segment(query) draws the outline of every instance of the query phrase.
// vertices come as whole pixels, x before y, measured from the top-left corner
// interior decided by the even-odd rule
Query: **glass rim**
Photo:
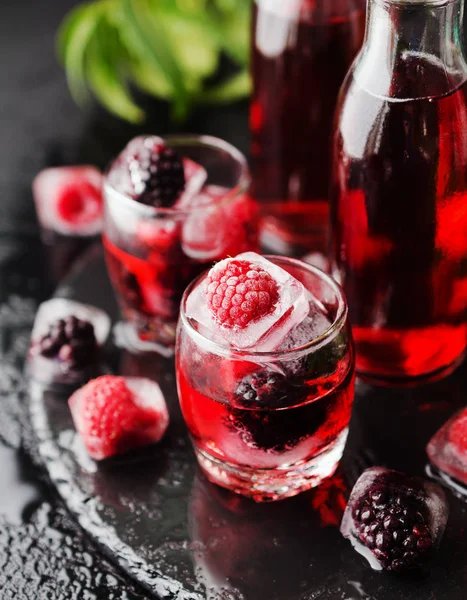
[[[337,313],[330,326],[319,336],[299,347],[279,351],[257,352],[250,350],[233,349],[219,344],[211,340],[195,329],[189,321],[185,311],[185,307],[188,297],[195,287],[206,277],[209,270],[205,271],[191,282],[185,290],[181,302],[179,320],[190,336],[201,345],[204,349],[223,357],[233,360],[249,360],[253,362],[274,362],[279,359],[286,360],[293,360],[319,350],[333,340],[340,332],[346,323],[348,314],[348,306],[342,288],[332,277],[317,267],[297,259],[283,256],[267,254],[263,255],[265,259],[291,264],[316,276],[327,284],[335,294],[338,302]]]
[[[419,8],[427,7],[440,8],[454,3],[459,0],[375,0],[377,3],[395,6],[402,8],[406,8],[421,7]]]
[[[161,137],[171,147],[180,147],[184,145],[191,145],[202,146],[226,152],[235,161],[239,164],[241,169],[237,184],[231,188],[219,199],[209,204],[188,208],[162,207],[158,208],[143,204],[126,194],[114,188],[108,181],[109,175],[113,162],[105,169],[103,180],[104,201],[107,201],[107,194],[110,194],[145,217],[176,216],[186,216],[213,206],[227,204],[241,194],[246,192],[251,182],[248,162],[243,153],[233,145],[222,139],[214,136],[199,134],[169,134]]]

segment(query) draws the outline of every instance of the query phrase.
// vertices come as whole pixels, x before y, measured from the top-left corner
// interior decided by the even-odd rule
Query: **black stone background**
[[[55,57],[54,35],[60,21],[77,0],[0,0],[0,600],[33,600],[80,599],[136,600],[148,596],[98,553],[93,545],[69,516],[53,489],[41,481],[41,471],[30,462],[24,447],[27,443],[28,424],[23,415],[23,382],[21,377],[22,359],[27,347],[30,328],[37,304],[52,294],[55,285],[39,235],[31,194],[31,180],[42,167],[66,164],[94,163],[103,168],[131,136],[144,131],[163,133],[172,130],[166,105],[155,103],[150,106],[152,120],[138,131],[96,108],[85,112],[76,107],[68,93],[64,74]],[[245,150],[247,146],[247,108],[245,104],[214,111],[210,109],[199,109],[183,129],[223,136]]]

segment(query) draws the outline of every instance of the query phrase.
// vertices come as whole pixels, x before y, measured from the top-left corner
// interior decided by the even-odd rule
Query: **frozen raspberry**
[[[97,363],[98,360],[99,348],[95,335],[93,324],[87,321],[79,319],[74,316],[69,316],[64,319],[59,319],[50,325],[49,331],[34,343],[31,350],[32,354],[39,354],[47,358],[55,358],[60,361],[62,370],[81,368]]]
[[[101,189],[102,183],[102,174],[93,166],[78,166],[76,167],[65,167],[49,168],[42,171],[35,178],[33,184],[33,192],[39,221],[44,229],[57,232],[64,235],[93,236],[101,231],[103,216],[103,202]]]
[[[379,468],[372,468],[365,472],[354,487],[341,527],[343,535],[364,545],[376,560],[379,567],[389,571],[397,572],[420,566],[431,558],[432,552],[443,532],[447,517],[447,507],[444,495],[438,487],[398,472]]]
[[[448,434],[449,440],[453,445],[459,454],[467,454],[467,409],[465,409],[457,418],[453,423],[450,428]]]
[[[157,208],[164,207],[171,207],[178,199],[185,188],[185,177],[182,159],[173,149],[167,146],[162,142],[147,136],[137,150],[130,154],[127,158],[127,165],[136,200],[140,202]]]
[[[114,376],[102,376],[90,382],[73,394],[69,400],[69,405],[77,431],[81,435],[89,455],[97,461],[118,454],[125,453],[136,448],[157,442],[162,438],[168,426],[169,420],[166,404],[159,387],[156,383],[144,378],[126,378]]]
[[[226,262],[224,269],[211,269],[207,279],[207,304],[217,322],[226,328],[244,328],[252,322],[257,321],[274,310],[275,305],[279,298],[278,284],[267,271],[256,265],[247,261],[233,259]]]

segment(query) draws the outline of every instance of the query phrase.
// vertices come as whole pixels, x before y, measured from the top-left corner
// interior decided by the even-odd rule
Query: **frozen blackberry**
[[[185,188],[185,177],[183,163],[181,158],[176,151],[162,143],[147,137],[141,146],[127,158],[128,169],[136,200],[142,203],[158,208],[164,208],[171,207],[177,200]]]
[[[285,406],[293,400],[291,396],[293,391],[285,378],[281,374],[265,371],[250,374],[242,380],[235,391],[235,404],[247,407],[257,406],[273,408]]]
[[[59,319],[50,325],[48,333],[42,336],[33,346],[33,353],[41,355],[45,357],[58,359],[65,367],[74,368],[82,368],[97,361],[98,353],[98,346],[94,331],[94,327],[92,323],[78,318],[74,316],[69,316],[64,319]]]
[[[234,393],[234,400],[235,408],[231,408],[227,420],[227,426],[232,430],[238,432],[243,442],[249,446],[275,452],[282,452],[293,448],[306,437],[313,434],[326,419],[326,411],[321,403],[313,403],[313,409],[308,405],[297,407],[292,410],[283,410],[290,406],[295,406],[305,402],[310,388],[305,385],[303,380],[299,381],[281,374],[265,371],[260,371],[249,375],[240,382]]]
[[[372,555],[377,562],[375,568],[398,572],[421,566],[431,558],[433,550],[442,535],[447,518],[447,507],[444,495],[440,489],[432,484],[397,472],[379,468],[372,468],[365,472],[354,487],[341,527],[342,534],[352,540],[357,549],[368,558]],[[358,543],[363,544],[371,554],[367,554],[359,548]]]

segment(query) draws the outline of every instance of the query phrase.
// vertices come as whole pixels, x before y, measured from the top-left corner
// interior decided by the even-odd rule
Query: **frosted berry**
[[[166,404],[159,387],[155,382],[142,378],[126,378],[115,376],[102,376],[91,381],[72,395],[69,401],[70,408],[76,428],[80,434],[90,456],[99,460],[159,441],[166,431],[169,420]]]
[[[173,149],[160,142],[148,137],[136,150],[127,157],[127,164],[135,199],[142,203],[158,208],[171,207],[178,199],[185,187],[185,177],[182,159]]]
[[[226,262],[223,268],[212,268],[207,279],[207,304],[216,321],[221,325],[228,328],[244,328],[251,323],[259,320],[264,316],[272,312],[279,298],[278,284],[269,273],[260,267],[247,261],[233,259]]]
[[[355,525],[355,533],[361,543],[371,550],[384,569],[391,571],[402,571],[421,564],[430,559],[434,544],[428,525],[428,517],[423,500],[421,499],[419,490],[407,488],[407,478],[400,475],[389,474],[376,480],[370,488],[358,501],[354,506],[352,513]],[[398,480],[401,476],[405,479],[401,487]]]
[[[59,319],[51,324],[47,333],[34,343],[32,350],[34,354],[38,354],[48,358],[56,358],[61,362],[64,369],[71,368],[82,368],[97,362],[99,350],[92,323],[78,318],[74,316],[69,316],[64,319]]]
[[[465,409],[457,418],[450,427],[448,437],[449,435],[449,440],[460,454],[467,454],[467,409]]]

